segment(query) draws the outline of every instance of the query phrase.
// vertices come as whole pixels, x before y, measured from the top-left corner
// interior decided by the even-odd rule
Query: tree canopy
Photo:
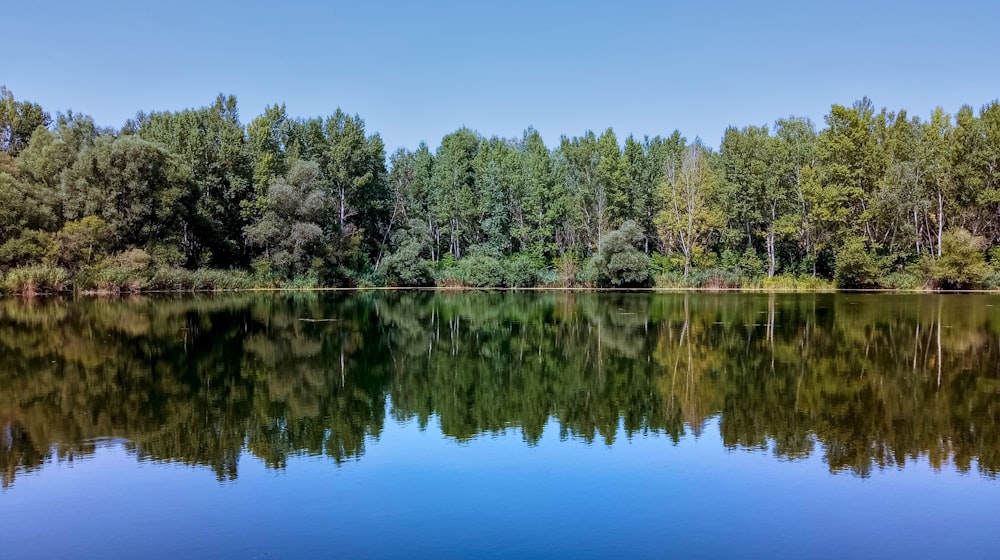
[[[172,112],[141,113],[120,128],[99,127],[86,114],[50,114],[0,88],[0,274],[7,278],[24,267],[59,269],[80,281],[105,275],[126,255],[144,254],[145,271],[219,269],[251,272],[264,283],[307,279],[314,284],[345,286],[368,285],[709,285],[765,282],[776,276],[835,281],[844,287],[1000,287],[1000,103],[962,107],[954,116],[936,108],[925,120],[901,110],[878,109],[867,97],[849,105],[833,104],[820,129],[811,120],[789,115],[769,124],[727,128],[716,151],[675,131],[663,136],[621,139],[612,128],[564,137],[551,149],[531,127],[519,138],[485,137],[465,126],[443,137],[436,147],[425,144],[387,156],[380,135],[368,131],[362,118],[337,108],[327,117],[295,118],[279,103],[243,124],[234,95],[220,95],[208,106]],[[602,267],[630,262],[617,276]],[[604,248],[609,239],[615,248],[630,247],[612,255]]]

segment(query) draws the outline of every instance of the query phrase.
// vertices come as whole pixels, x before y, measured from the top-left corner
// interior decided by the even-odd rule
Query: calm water
[[[1000,550],[1000,296],[439,293],[247,295],[123,300],[0,300],[0,558],[594,557],[789,558],[998,558]]]

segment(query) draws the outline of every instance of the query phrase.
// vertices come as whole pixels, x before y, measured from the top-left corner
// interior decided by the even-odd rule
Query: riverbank
[[[1000,289],[993,286],[976,289],[954,290],[941,289],[930,283],[904,286],[890,284],[863,289],[840,289],[834,281],[820,278],[780,275],[768,278],[746,278],[733,275],[720,276],[697,275],[690,278],[658,276],[651,285],[618,287],[596,285],[585,282],[541,282],[532,286],[493,286],[471,285],[458,281],[452,276],[436,279],[436,284],[429,286],[393,286],[373,284],[359,284],[339,286],[325,286],[315,277],[282,278],[245,271],[207,269],[193,270],[164,268],[142,271],[106,269],[99,271],[85,271],[75,274],[59,267],[38,266],[13,269],[0,277],[0,295],[30,297],[44,295],[120,295],[170,293],[208,293],[250,291],[378,291],[386,290],[439,291],[568,291],[573,292],[602,291],[669,292],[804,293],[861,292],[907,293],[999,293]]]

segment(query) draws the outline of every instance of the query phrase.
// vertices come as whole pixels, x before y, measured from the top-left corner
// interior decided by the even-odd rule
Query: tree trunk
[[[943,194],[940,189],[938,192],[938,200],[939,204],[938,213],[938,241],[937,256],[940,257],[942,253],[942,246],[941,241],[943,233]]]

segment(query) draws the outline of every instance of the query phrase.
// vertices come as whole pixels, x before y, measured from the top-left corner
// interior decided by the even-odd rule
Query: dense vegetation
[[[141,460],[177,461],[211,467],[221,479],[236,477],[240,453],[250,453],[277,469],[297,454],[322,454],[338,462],[361,457],[370,438],[379,437],[389,417],[432,426],[458,441],[514,429],[531,445],[548,429],[610,445],[618,438],[657,432],[665,444],[702,432],[716,418],[724,446],[769,451],[787,460],[821,453],[829,469],[866,475],[875,467],[902,466],[921,457],[937,469],[950,461],[958,469],[994,477],[1000,468],[1000,344],[1000,320],[993,310],[996,296],[898,296],[818,294],[777,295],[381,292],[328,296],[297,292],[284,296],[236,294],[212,297],[49,300],[0,299],[0,483],[10,484],[21,471],[41,468],[47,460],[86,457],[103,438],[122,438]]]
[[[466,127],[445,136],[433,152],[427,145],[386,155],[380,136],[368,133],[361,118],[336,110],[329,118],[291,118],[283,105],[271,106],[244,126],[234,97],[219,96],[211,106],[177,112],[141,113],[118,129],[99,127],[85,114],[51,114],[3,89],[0,93],[0,272],[5,292],[75,289],[128,290],[267,286],[450,285],[523,287],[536,285],[633,286],[819,286],[913,288],[1000,287],[1000,103],[993,102],[976,111],[966,105],[953,116],[936,109],[926,121],[900,111],[877,110],[867,98],[848,106],[832,105],[821,131],[808,119],[788,117],[772,125],[726,129],[717,152],[679,134],[621,141],[612,130],[563,138],[550,150],[533,128],[517,139],[485,138]]]

